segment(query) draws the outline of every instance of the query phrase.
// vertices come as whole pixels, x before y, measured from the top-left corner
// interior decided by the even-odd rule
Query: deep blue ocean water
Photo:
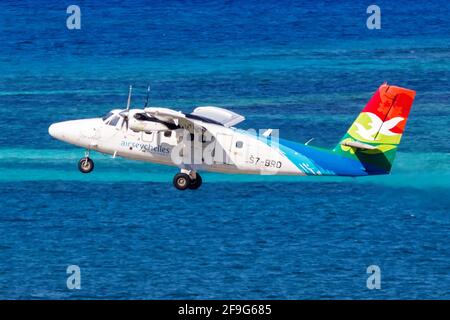
[[[450,39],[449,2],[375,1],[381,7],[381,30],[366,29],[368,2],[228,1],[191,2],[159,1],[79,1],[75,2],[29,1],[0,1],[0,299],[149,298],[336,299],[450,298]],[[171,184],[174,168],[141,163],[95,154],[96,170],[88,176],[78,173],[76,163],[84,151],[53,139],[46,132],[51,122],[102,115],[112,108],[125,107],[128,84],[135,85],[134,105],[142,105],[147,84],[152,83],[151,103],[187,111],[198,105],[222,105],[248,117],[242,128],[281,128],[280,137],[300,141],[314,139],[312,144],[333,147],[379,85],[385,81],[418,91],[391,176],[358,179],[242,176],[204,173],[202,188],[194,192],[177,192]],[[66,286],[66,266],[74,264],[81,267],[81,290],[69,290]],[[66,7],[77,3],[81,9],[81,30],[66,29]],[[368,290],[366,267],[375,264],[381,268],[381,290]]]

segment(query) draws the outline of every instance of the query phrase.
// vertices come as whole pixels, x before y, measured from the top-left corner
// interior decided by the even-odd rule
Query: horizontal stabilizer
[[[372,150],[376,149],[376,146],[371,145],[367,144],[357,141],[342,141],[341,145],[347,146],[359,149],[366,150]]]

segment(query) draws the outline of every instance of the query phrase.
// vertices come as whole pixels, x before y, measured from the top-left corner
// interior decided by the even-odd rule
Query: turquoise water
[[[379,1],[382,12],[382,29],[370,31],[365,26],[365,3],[231,2],[191,3],[158,1],[134,3],[81,1],[82,30],[70,31],[65,27],[65,4],[39,1],[1,1],[0,6],[0,168],[0,261],[0,298],[249,298],[297,299],[312,298],[449,298],[450,164],[450,39],[449,4],[441,0],[428,4]],[[204,186],[195,192],[178,192],[171,186],[174,168],[131,161],[94,153],[95,171],[88,175],[80,174],[75,166],[84,151],[52,139],[46,131],[52,122],[102,115],[111,109],[125,106],[128,85],[134,84],[133,106],[142,107],[148,82],[152,87],[151,103],[187,111],[198,105],[220,105],[247,116],[242,128],[280,128],[280,137],[303,142],[313,138],[313,145],[333,147],[379,85],[385,81],[418,91],[391,175],[362,178],[250,176],[203,173]],[[66,289],[66,267],[71,264],[79,265],[82,271],[82,290]],[[366,268],[373,263],[382,269],[382,290],[368,290]]]

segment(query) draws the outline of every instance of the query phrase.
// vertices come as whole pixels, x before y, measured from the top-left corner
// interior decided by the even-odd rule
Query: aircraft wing
[[[222,125],[226,127],[231,127],[245,120],[245,117],[234,112],[226,109],[212,106],[204,106],[198,107],[192,112],[192,115],[197,116],[211,120]]]

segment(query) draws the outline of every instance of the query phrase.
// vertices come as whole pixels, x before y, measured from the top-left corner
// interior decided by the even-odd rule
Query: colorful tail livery
[[[359,160],[368,174],[386,174],[390,172],[396,153],[397,147],[400,142],[406,123],[415,95],[415,91],[395,86],[391,86],[387,84],[383,84],[378,89],[339,143],[333,151],[343,156]]]

